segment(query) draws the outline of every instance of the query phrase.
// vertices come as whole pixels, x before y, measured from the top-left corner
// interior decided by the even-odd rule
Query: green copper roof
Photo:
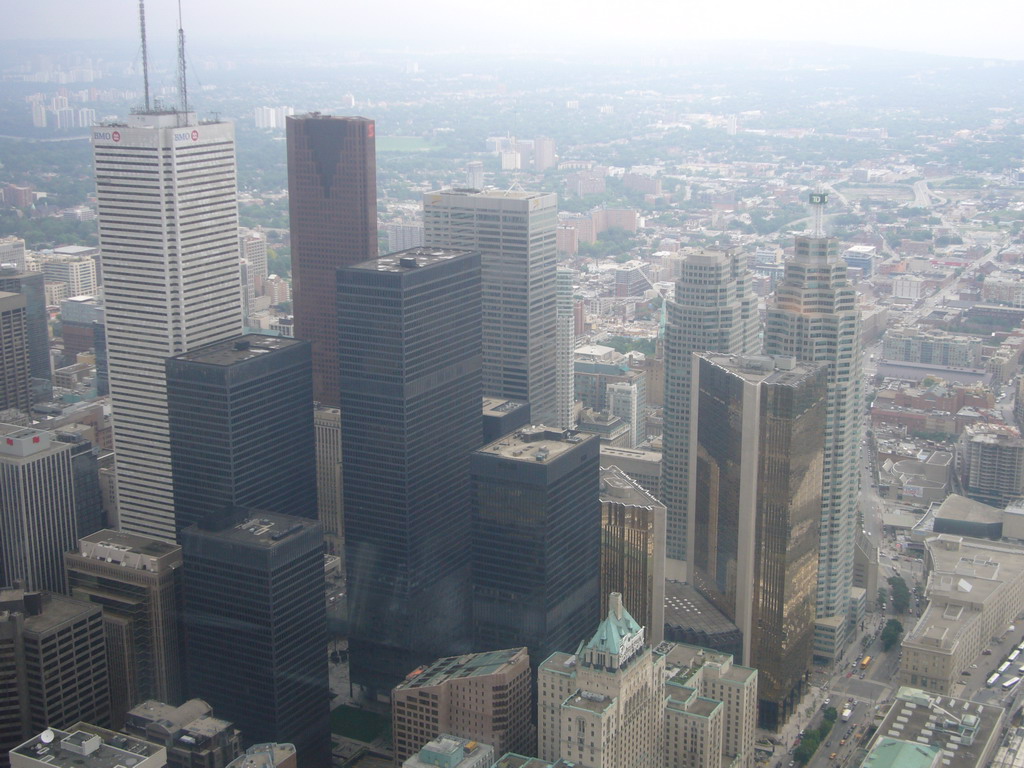
[[[612,592],[609,598],[609,609],[608,616],[600,624],[595,635],[585,646],[583,650],[612,654],[618,654],[623,640],[636,635],[641,631],[641,627],[622,605],[621,594]]]

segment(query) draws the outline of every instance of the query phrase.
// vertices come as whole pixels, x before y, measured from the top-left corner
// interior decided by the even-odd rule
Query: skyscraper
[[[31,376],[26,318],[26,306],[25,297],[14,293],[0,292],[0,411],[12,409],[26,413],[30,411],[32,403]]]
[[[219,716],[233,722],[242,732],[246,743],[257,741],[293,742],[299,751],[300,765],[320,768],[330,761],[330,745],[322,530],[318,522],[261,510],[242,511],[234,518],[218,518],[184,529],[181,533],[184,575],[184,624],[187,641],[188,694],[210,703]]]
[[[682,274],[676,284],[674,300],[667,303],[667,319],[665,331],[665,369],[662,498],[667,508],[667,558],[666,575],[671,579],[684,580],[689,525],[688,495],[692,486],[689,470],[691,423],[692,354],[704,351],[744,354],[757,352],[759,324],[756,299],[750,287],[745,256],[736,252],[702,251],[688,255],[682,265]]]
[[[648,642],[655,647],[664,640],[665,592],[665,507],[618,467],[613,465],[600,468],[601,536],[601,580],[600,595],[621,593],[623,605],[648,629]]]
[[[828,398],[820,534],[817,616],[822,625],[821,637],[834,633],[834,644],[819,645],[815,653],[824,658],[833,658],[843,650],[850,602],[858,512],[859,456],[862,422],[862,361],[859,312],[856,307],[856,291],[847,277],[847,265],[839,255],[836,239],[823,236],[820,224],[824,195],[811,196],[817,210],[815,232],[796,237],[794,257],[785,264],[784,278],[767,307],[764,353],[793,356],[802,361],[826,364],[828,372]]]
[[[29,590],[64,591],[65,579],[63,555],[77,544],[71,445],[54,440],[53,432],[0,424],[0,581],[9,586],[18,581]]]
[[[557,416],[554,426],[564,429],[574,427],[573,408],[575,398],[574,385],[575,320],[573,301],[573,281],[575,273],[572,269],[559,267],[556,272],[556,406]]]
[[[825,427],[826,377],[823,366],[764,356],[732,356],[706,352],[694,357],[692,412],[696,433],[690,467],[694,483],[690,507],[693,529],[688,560],[691,583],[742,632],[744,663],[759,670],[760,721],[764,728],[778,729],[795,709],[804,691],[812,668],[820,506]]]
[[[241,333],[241,300],[238,261],[238,227],[234,129],[230,123],[197,121],[195,113],[150,111],[131,115],[126,124],[98,127],[92,132],[106,306],[106,341],[115,435],[121,529],[173,541],[175,536],[164,358]]]
[[[51,367],[49,353],[48,317],[45,293],[44,278],[42,273],[21,271],[12,267],[0,265],[0,291],[21,294],[25,297],[25,319],[28,344],[29,363],[33,382],[34,397],[41,400],[50,395]]]
[[[342,470],[341,419],[340,409],[316,404],[313,414],[313,420],[315,439],[318,516],[324,528],[325,542],[330,553],[339,554],[343,546],[344,530]]]
[[[557,195],[511,190],[464,190],[452,189],[427,193],[424,197],[424,242],[426,246],[478,250],[482,255],[483,305],[483,394],[529,402],[534,423],[556,425],[560,422],[556,399],[556,249]]]
[[[105,530],[80,539],[77,550],[65,554],[68,588],[73,598],[102,606],[107,639],[112,718],[114,725],[119,727],[126,713],[134,704],[146,699],[180,700],[182,691],[181,647],[178,631],[182,556],[180,546],[142,535]]]
[[[187,351],[166,361],[167,398],[177,532],[210,514],[229,514],[234,506],[266,509],[300,517],[316,517],[317,501],[310,344],[296,339],[248,334]]]
[[[313,397],[319,403],[336,407],[339,402],[338,330],[335,289],[337,269],[374,258],[378,253],[376,200],[375,123],[363,117],[339,117],[312,113],[287,118],[287,141],[290,229],[294,299],[295,337],[313,343]]]
[[[464,622],[468,612],[468,533],[470,525],[469,455],[482,442],[480,367],[480,255],[474,252],[421,248],[396,253],[339,270],[338,289],[345,534],[352,682],[379,691],[389,690],[413,668],[436,657],[470,650]]]
[[[527,645],[536,664],[558,648],[571,647],[596,624],[600,609],[598,593],[600,576],[599,438],[592,435],[575,435],[541,427],[526,427],[472,453],[471,464],[474,493],[474,522],[469,542],[473,566],[473,629],[477,648]]]

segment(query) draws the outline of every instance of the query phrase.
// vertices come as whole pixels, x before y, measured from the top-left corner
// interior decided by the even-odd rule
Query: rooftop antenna
[[[188,113],[188,108],[185,51],[185,42],[184,33],[182,25],[181,0],[178,0],[179,21],[178,38],[178,84],[180,100],[180,108],[182,113]]]
[[[824,226],[824,208],[827,203],[828,197],[827,193],[819,189],[819,190],[811,193],[809,199],[813,212],[813,227],[812,236],[818,238],[825,237]]]
[[[144,87],[145,111],[149,112],[151,108],[148,69],[147,47],[144,4],[144,0],[139,0],[139,17],[141,41],[141,47]]]

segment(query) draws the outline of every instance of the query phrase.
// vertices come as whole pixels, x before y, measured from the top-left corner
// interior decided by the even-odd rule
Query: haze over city
[[[369,4],[193,2],[170,0],[148,0],[142,45],[139,0],[43,1],[7,12],[0,34],[0,768],[823,768],[1020,768],[1024,763],[1024,91],[1023,9],[1009,2],[702,4],[442,0]]]

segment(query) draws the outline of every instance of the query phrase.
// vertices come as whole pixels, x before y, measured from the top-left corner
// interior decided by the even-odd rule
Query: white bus
[[[1011,665],[1010,661],[1005,661],[996,669],[997,673],[1002,674],[1008,670]]]
[[[1014,650],[1008,655],[1007,659],[1012,662],[1015,661],[1020,654],[1020,650]]]
[[[1004,691],[1007,691],[1014,687],[1022,679],[1019,677],[1013,677],[1001,684]]]
[[[997,673],[995,673],[990,676],[986,682],[986,687],[992,688],[995,684],[999,679],[1000,675]]]

